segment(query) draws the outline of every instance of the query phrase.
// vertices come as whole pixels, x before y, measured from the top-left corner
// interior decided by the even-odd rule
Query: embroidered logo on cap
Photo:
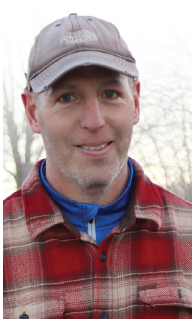
[[[96,34],[88,30],[81,30],[73,32],[68,32],[68,35],[67,35],[60,39],[60,43],[66,42],[64,43],[66,44],[78,43],[85,42],[91,42],[98,41]]]

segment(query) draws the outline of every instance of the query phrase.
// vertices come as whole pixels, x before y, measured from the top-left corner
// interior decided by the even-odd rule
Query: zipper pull
[[[95,241],[96,239],[96,235],[95,222],[95,218],[91,219],[88,221],[88,235],[94,239]]]
[[[29,317],[24,311],[23,314],[18,318],[21,319],[29,319]]]

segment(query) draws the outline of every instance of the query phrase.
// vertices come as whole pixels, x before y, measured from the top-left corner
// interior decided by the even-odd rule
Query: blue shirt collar
[[[62,196],[58,193],[50,186],[46,180],[43,172],[46,164],[46,160],[43,161],[40,168],[40,177],[43,184],[45,188],[49,195],[55,203],[59,206],[62,211],[69,219],[74,226],[83,231],[87,232],[87,224],[89,220],[95,218],[96,222],[96,227],[103,228],[101,227],[106,227],[110,225],[117,225],[124,214],[128,201],[129,194],[131,189],[131,185],[133,177],[133,167],[130,160],[128,158],[128,163],[130,175],[126,188],[117,200],[110,204],[105,206],[97,205],[98,204],[81,203],[74,201]]]

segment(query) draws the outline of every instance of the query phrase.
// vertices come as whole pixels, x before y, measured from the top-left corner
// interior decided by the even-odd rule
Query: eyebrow
[[[120,78],[111,78],[109,79],[105,79],[107,80],[103,81],[103,84],[108,85],[118,85],[118,86],[122,85],[122,82]]]
[[[66,81],[67,82],[63,82],[57,85],[55,85],[54,90],[61,89],[73,90],[74,89],[78,86],[77,85],[71,84]]]

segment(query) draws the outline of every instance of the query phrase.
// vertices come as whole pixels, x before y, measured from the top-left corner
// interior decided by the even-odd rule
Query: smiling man
[[[41,133],[43,138],[46,151],[46,178],[50,185],[60,194],[75,201],[105,205],[112,203],[119,197],[126,187],[128,176],[127,154],[130,145],[133,125],[137,123],[139,119],[139,81],[135,80],[130,86],[127,76],[112,70],[97,66],[80,67],[69,72],[60,79],[56,81],[48,92],[42,92],[39,97],[37,102],[32,92],[26,90],[23,96],[23,100],[32,130],[36,133]]]
[[[42,135],[46,152],[46,159],[36,163],[23,184],[22,188],[5,200],[4,227],[5,250],[4,257],[4,319],[69,318],[98,318],[102,319],[129,318],[190,318],[192,313],[191,268],[191,254],[192,205],[154,184],[147,178],[139,164],[128,156],[132,136],[133,126],[139,122],[140,108],[139,104],[140,84],[135,60],[114,25],[103,20],[93,17],[72,15],[56,21],[45,27],[36,38],[30,53],[27,76],[27,87],[21,96],[32,131]]]

